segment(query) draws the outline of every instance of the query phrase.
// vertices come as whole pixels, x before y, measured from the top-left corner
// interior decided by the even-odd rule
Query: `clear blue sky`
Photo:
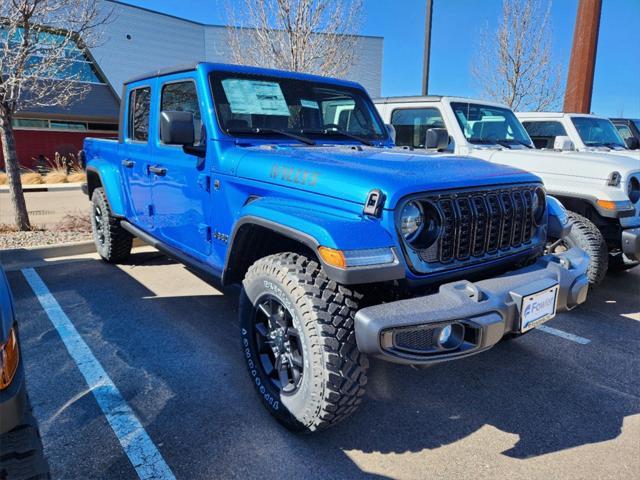
[[[640,117],[640,0],[603,0],[603,5],[592,106],[592,111],[601,115]],[[450,95],[479,96],[470,73],[471,58],[474,53],[479,33],[485,24],[494,31],[500,16],[502,0],[434,0],[431,64],[430,92]],[[387,96],[420,94],[421,85],[425,0],[364,0],[365,19],[360,34],[384,36],[382,95]],[[225,0],[124,0],[130,3],[188,19],[209,23],[226,24]],[[563,66],[563,82],[566,77],[566,68],[569,61],[577,4],[577,0],[554,0],[552,8],[553,58]]]

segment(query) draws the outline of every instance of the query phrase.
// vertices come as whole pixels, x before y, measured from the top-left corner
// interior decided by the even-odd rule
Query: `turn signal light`
[[[333,249],[328,247],[320,246],[318,249],[319,254],[323,261],[329,265],[340,268],[346,268],[347,264],[346,259],[344,253],[340,250]]]
[[[617,211],[618,210],[629,210],[633,208],[633,205],[628,201],[613,201],[598,199],[597,204],[601,207],[607,210]]]
[[[9,337],[6,343],[0,346],[0,390],[7,388],[12,382],[18,367],[19,361],[19,349],[17,339],[14,328],[12,328],[9,333]]]

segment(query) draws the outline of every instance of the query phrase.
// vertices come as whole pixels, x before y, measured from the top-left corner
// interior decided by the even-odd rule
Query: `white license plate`
[[[521,324],[520,331],[525,332],[540,325],[554,317],[556,313],[557,297],[559,286],[554,284],[554,286],[537,293],[525,296],[522,301],[521,310],[520,308]]]

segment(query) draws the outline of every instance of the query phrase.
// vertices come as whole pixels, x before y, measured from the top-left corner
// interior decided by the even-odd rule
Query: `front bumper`
[[[11,430],[21,423],[22,423],[26,407],[26,391],[24,370],[20,364],[18,369],[10,386],[0,392],[0,434],[3,434]]]
[[[628,257],[633,260],[640,260],[640,227],[627,229],[622,231],[621,239],[622,249],[623,253]]]
[[[358,311],[355,317],[355,332],[359,351],[396,363],[424,365],[468,356],[486,350],[496,344],[507,333],[520,331],[520,307],[523,297],[551,288],[558,284],[557,311],[569,310],[586,300],[588,285],[586,274],[589,257],[581,250],[575,248],[563,253],[543,256],[530,266],[496,277],[476,282],[462,281],[441,285],[438,293],[364,308]],[[393,344],[396,332],[420,335],[426,330],[441,327],[449,324],[464,325],[464,342],[454,350],[440,350],[423,353],[410,353],[405,349],[397,349]]]

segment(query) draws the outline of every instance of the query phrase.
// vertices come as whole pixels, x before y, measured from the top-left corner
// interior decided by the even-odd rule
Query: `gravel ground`
[[[63,244],[75,242],[91,240],[93,236],[88,232],[67,232],[45,231],[32,231],[28,232],[18,232],[0,233],[0,249],[5,249],[24,248],[51,245]]]

